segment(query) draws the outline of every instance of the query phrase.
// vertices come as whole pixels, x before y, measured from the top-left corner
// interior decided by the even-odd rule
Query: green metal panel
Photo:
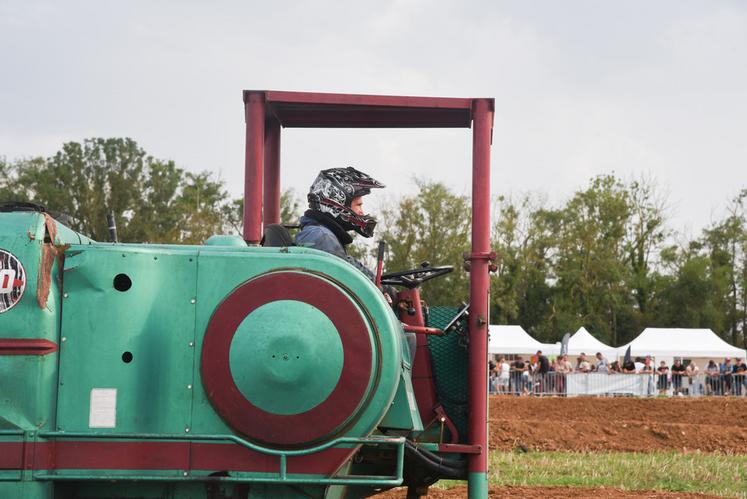
[[[376,426],[393,400],[401,373],[401,339],[402,331],[399,321],[378,290],[368,278],[340,258],[316,250],[304,248],[251,248],[203,247],[200,252],[199,259],[196,331],[196,351],[201,351],[202,339],[209,320],[217,306],[238,286],[253,277],[272,270],[283,269],[302,269],[324,275],[341,284],[358,305],[363,315],[369,318],[369,324],[378,326],[369,332],[361,331],[361,340],[369,334],[374,348],[374,366],[381,362],[378,372],[371,379],[364,411],[345,435],[352,436],[368,435]],[[195,392],[192,427],[195,432],[208,434],[232,432],[215,412],[205,395],[199,375],[199,355],[195,359]],[[303,321],[304,317],[284,315],[283,322]]]
[[[423,430],[423,426],[419,416],[419,412],[417,406],[411,381],[411,373],[407,370],[403,369],[401,379],[394,399],[379,426],[388,429],[399,429],[410,430],[415,434]]]
[[[487,499],[489,490],[487,472],[471,472],[468,476],[468,499]]]
[[[194,247],[171,248],[167,249],[136,245],[71,246],[66,255],[61,339],[58,418],[58,428],[67,431],[81,431],[89,429],[92,389],[116,389],[116,420],[111,432],[181,433],[189,429],[193,378],[195,298],[197,252]],[[114,288],[117,275],[126,275],[132,286],[121,291]],[[111,425],[105,421],[103,428]]]
[[[48,482],[29,481],[27,482],[0,482],[0,498],[15,499],[51,499],[53,496],[53,484]]]
[[[467,434],[468,404],[468,359],[466,329],[466,325],[462,323],[457,332],[453,330],[442,336],[428,335],[428,344],[430,351],[435,385],[438,399],[443,406],[446,413],[458,429],[462,442]],[[458,312],[459,308],[447,307],[431,307],[428,319],[428,326],[443,329]]]
[[[195,434],[232,434],[205,398],[199,374],[201,344],[207,323],[215,309],[236,286],[265,272],[287,269],[324,275],[349,297],[367,324],[360,340],[372,342],[374,372],[356,418],[343,433],[352,437],[369,435],[381,420],[398,390],[413,408],[408,371],[402,368],[402,332],[399,322],[374,285],[360,273],[339,258],[310,249],[249,248],[222,246],[123,245],[95,243],[61,226],[57,243],[73,243],[65,254],[64,290],[57,289],[57,268],[53,268],[51,293],[45,310],[36,305],[36,280],[44,235],[43,216],[27,212],[0,217],[1,245],[23,260],[28,274],[27,293],[11,313],[0,317],[4,338],[45,338],[60,345],[60,355],[0,357],[0,428],[34,430],[48,426],[64,430],[60,435],[94,436],[102,432],[128,439],[157,439],[180,434],[192,440]],[[74,490],[82,497],[123,496],[120,487],[95,481],[107,476],[107,470],[60,470],[52,474],[33,471],[38,483],[18,482],[19,472],[0,476],[0,497],[51,497],[50,479],[62,490]],[[294,401],[295,407],[280,407],[278,411],[298,411],[321,400],[338,375],[343,352],[335,352],[335,334],[315,313],[298,309],[308,305],[275,303],[268,308],[280,307],[284,320],[318,324],[312,328],[324,339],[312,355],[329,363],[329,376],[322,376],[314,394]],[[190,482],[201,478],[195,474],[186,478],[172,470],[150,472],[110,470],[121,478],[141,479],[149,484],[126,489],[137,496],[170,497],[205,497],[205,485]],[[116,417],[111,428],[90,428],[92,389],[116,390]],[[313,492],[314,484],[351,483],[392,484],[401,482],[401,458],[394,477],[328,478],[309,475],[292,477],[293,481]],[[271,476],[239,474],[225,482],[279,481]],[[237,340],[233,363],[241,364],[242,351],[252,347]],[[306,351],[314,350],[291,335],[287,341]],[[284,485],[280,482],[266,490],[271,495],[282,492]],[[180,481],[164,487],[153,481],[166,479]],[[337,445],[356,447],[361,442],[350,439]],[[20,472],[22,480],[32,480],[32,472]],[[415,418],[408,425],[418,430],[420,422]],[[76,480],[95,480],[86,485]],[[42,438],[58,438],[51,434]]]
[[[17,428],[25,430],[34,430],[38,428],[48,428],[54,422],[54,392],[56,383],[57,353],[52,353],[42,356],[0,356],[0,429],[10,429]]]
[[[230,366],[239,390],[259,408],[272,414],[292,415],[306,412],[324,401],[332,392],[339,380],[344,361],[343,348],[339,334],[331,320],[321,311],[309,304],[291,300],[279,300],[262,306],[250,313],[240,324],[232,341],[230,353]],[[282,327],[282,336],[272,333]],[[281,326],[277,320],[280,316],[286,321]],[[272,352],[283,352],[282,356]]]
[[[50,278],[51,286],[45,309],[39,306],[37,300],[37,283],[45,233],[44,216],[34,212],[0,213],[0,248],[12,253],[22,264],[26,272],[26,286],[23,296],[15,306],[0,315],[0,339],[42,339],[57,343],[59,327],[59,297],[57,260],[53,265]],[[45,355],[0,356],[0,429],[20,428],[26,430],[46,429],[54,424],[54,407],[57,373],[57,352]],[[81,239],[78,235],[60,225],[60,231],[56,242],[60,244]]]

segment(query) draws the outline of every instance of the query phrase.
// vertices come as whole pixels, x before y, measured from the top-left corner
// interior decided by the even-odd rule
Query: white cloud
[[[682,207],[673,215],[675,225],[707,223],[713,210],[747,182],[747,141],[743,140],[747,107],[747,11],[743,4],[724,2],[534,2],[516,1],[459,3],[392,0],[368,6],[342,1],[254,3],[240,1],[160,3],[18,2],[0,4],[0,64],[6,77],[0,80],[0,153],[10,157],[53,153],[63,141],[95,136],[132,136],[154,156],[172,158],[185,168],[218,170],[236,196],[242,189],[244,128],[241,90],[248,88],[386,94],[496,97],[492,192],[540,191],[560,200],[595,174],[614,171],[622,176],[651,171]],[[386,182],[391,193],[410,191],[412,175],[445,181],[461,192],[469,191],[471,131],[465,130],[285,130],[283,138],[284,182],[302,194],[319,168],[353,163]]]

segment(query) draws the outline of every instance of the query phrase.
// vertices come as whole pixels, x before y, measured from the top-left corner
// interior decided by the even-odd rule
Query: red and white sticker
[[[26,282],[26,273],[24,268],[20,261],[11,253],[0,248],[0,313],[3,313],[12,308],[19,302],[25,290]]]

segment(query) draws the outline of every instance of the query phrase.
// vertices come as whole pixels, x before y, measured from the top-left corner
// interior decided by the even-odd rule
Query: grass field
[[[747,455],[724,455],[700,453],[615,453],[505,452],[493,451],[490,460],[490,483],[497,485],[599,487],[611,487],[629,490],[655,490],[711,494],[726,497],[747,498]],[[438,485],[447,487],[458,482],[442,482]]]

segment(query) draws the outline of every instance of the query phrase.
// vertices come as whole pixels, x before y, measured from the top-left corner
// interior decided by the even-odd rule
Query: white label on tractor
[[[13,254],[0,248],[0,313],[4,313],[14,307],[20,300],[24,293],[26,282],[26,274],[22,264]]]
[[[92,388],[90,398],[89,428],[116,428],[116,413],[117,389],[109,388]]]

